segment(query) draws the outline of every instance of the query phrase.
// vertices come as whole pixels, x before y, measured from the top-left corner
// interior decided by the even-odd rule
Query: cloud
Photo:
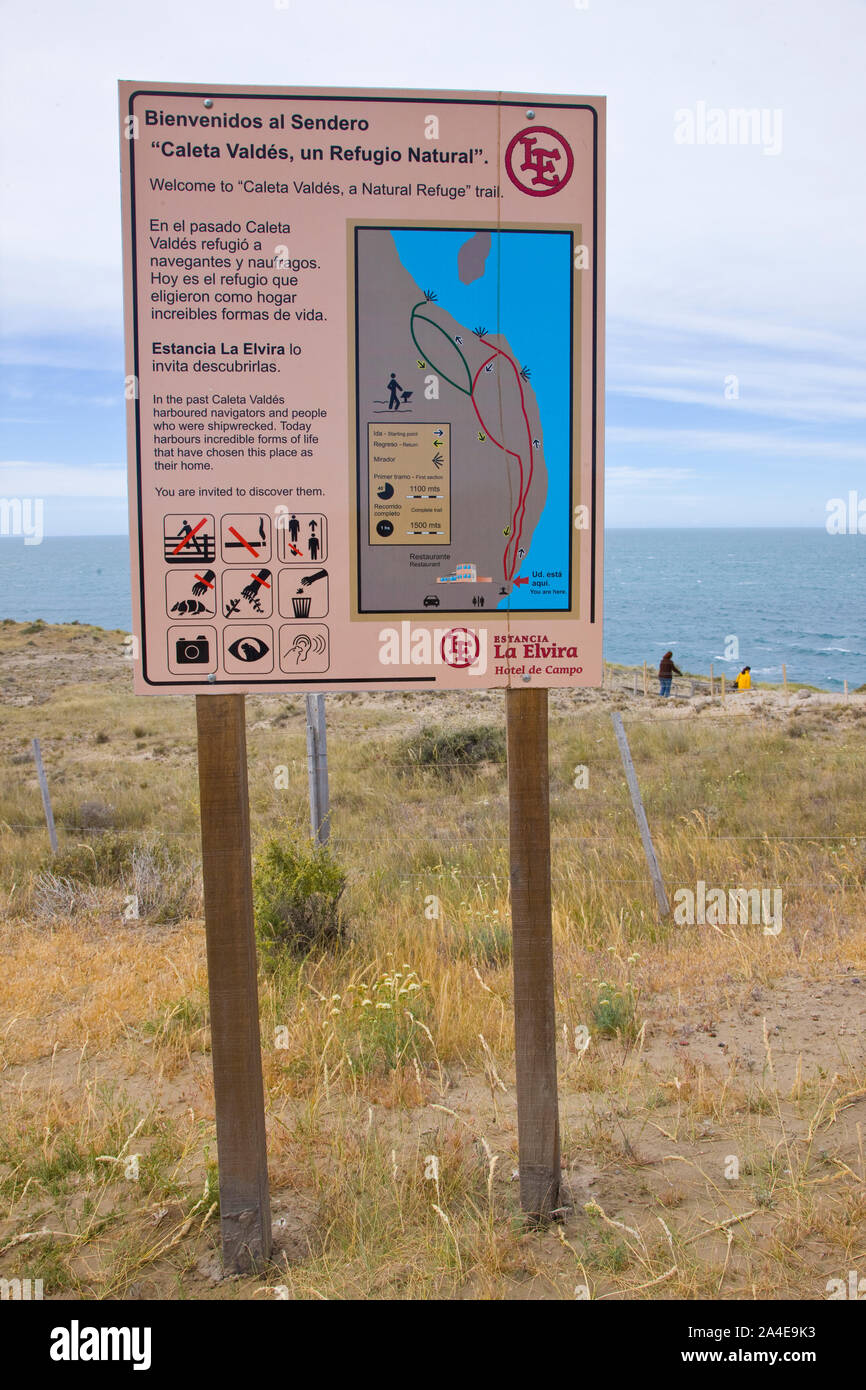
[[[861,340],[844,336],[789,332],[786,336],[742,320],[720,322],[704,317],[689,322],[688,330],[663,322],[649,327],[640,320],[616,323],[610,334],[608,392],[612,395],[671,405],[683,405],[728,411],[732,418],[739,412],[802,422],[841,424],[858,422],[866,418],[866,351]]]
[[[662,447],[695,452],[712,452],[735,453],[744,457],[751,453],[784,458],[826,458],[844,460],[866,460],[866,445],[852,444],[843,441],[798,439],[767,433],[750,433],[726,430],[675,428],[644,426],[609,426],[605,432],[607,444]]]
[[[440,87],[572,92],[586,81],[609,97],[609,291],[611,310],[643,313],[648,320],[709,312],[831,332],[859,324],[866,280],[861,244],[866,202],[860,167],[866,96],[861,70],[863,10],[858,0],[838,0],[819,14],[811,0],[756,7],[753,0],[727,0],[723,11],[688,0],[668,0],[661,23],[657,6],[597,3],[580,10],[566,0],[535,0],[529,22],[537,41],[527,46],[527,10],[520,0],[440,0],[421,44],[409,45],[386,0],[347,6],[343,0],[258,5],[252,21],[243,0],[211,0],[207,7],[150,0],[144,25],[139,10],[88,0],[75,6],[46,0],[40,6],[7,6],[4,117],[0,122],[7,196],[4,230],[9,297],[17,322],[119,324],[119,214],[117,190],[118,122],[114,76],[158,72],[170,80],[285,84],[292,56],[303,53],[304,85],[369,85],[428,88],[432,70]],[[771,160],[757,147],[686,147],[675,142],[675,113],[700,101],[710,106],[781,109],[784,121],[784,150]]]
[[[660,467],[643,468],[626,465],[611,465],[606,468],[605,473],[606,485],[621,486],[639,483],[677,482],[683,479],[695,477],[695,470],[690,468]]]
[[[69,466],[55,463],[22,461],[0,461],[0,497],[50,497],[55,496],[107,498],[125,498],[127,480],[126,469],[118,465],[103,466]]]

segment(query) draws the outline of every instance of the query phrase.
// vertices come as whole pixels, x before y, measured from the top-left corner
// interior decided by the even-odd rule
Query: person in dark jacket
[[[660,685],[660,696],[665,697],[670,695],[673,675],[681,676],[683,672],[674,664],[672,651],[667,651],[661,659],[658,672],[658,677]]]

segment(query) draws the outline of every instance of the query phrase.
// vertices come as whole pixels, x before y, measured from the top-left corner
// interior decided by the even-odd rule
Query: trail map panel
[[[601,671],[603,215],[604,100],[511,94],[238,88],[128,83],[120,91],[131,533],[138,692],[431,688],[598,684]]]
[[[375,534],[360,549],[360,612],[416,612],[433,605],[454,612],[479,610],[569,612],[571,608],[573,293],[574,232],[500,229],[360,227],[356,229],[357,350],[357,402],[374,417],[385,417],[396,449],[400,428],[411,431],[400,457],[411,447],[428,476],[426,510],[431,525],[381,522],[393,551],[381,555]],[[382,454],[382,424],[369,424],[360,459],[362,488]],[[399,476],[388,504],[396,512],[407,497],[417,507],[418,483],[413,473]],[[393,359],[405,361],[406,326],[417,355],[404,386],[386,366]],[[451,500],[452,526],[441,525],[444,499]]]

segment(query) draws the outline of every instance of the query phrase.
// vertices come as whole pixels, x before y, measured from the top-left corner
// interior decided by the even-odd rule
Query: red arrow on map
[[[529,583],[528,577],[519,577],[514,580],[515,585],[521,585]]]

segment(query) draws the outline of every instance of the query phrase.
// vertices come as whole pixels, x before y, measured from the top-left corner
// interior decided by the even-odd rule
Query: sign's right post
[[[561,1169],[557,1081],[551,883],[548,746],[548,689],[511,687],[506,693],[511,903],[520,1194],[522,1208],[529,1217],[543,1222],[560,1206]]]

